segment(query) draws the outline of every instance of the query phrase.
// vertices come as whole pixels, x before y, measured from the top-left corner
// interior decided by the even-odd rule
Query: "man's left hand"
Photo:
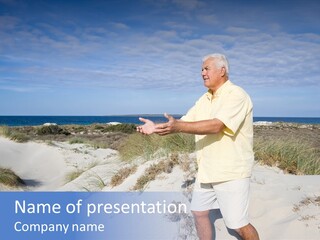
[[[178,132],[178,121],[172,116],[166,113],[164,115],[168,120],[168,122],[160,124],[156,124],[155,126],[154,133],[156,133],[160,135],[166,135],[171,133]]]

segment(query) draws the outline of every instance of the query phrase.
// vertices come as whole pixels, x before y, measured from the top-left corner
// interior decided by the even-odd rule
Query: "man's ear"
[[[225,67],[221,67],[220,74],[221,78],[222,77],[226,75],[226,71]]]

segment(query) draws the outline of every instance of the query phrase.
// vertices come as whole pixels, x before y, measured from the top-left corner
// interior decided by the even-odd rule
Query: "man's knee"
[[[250,230],[250,225],[252,224],[248,224],[248,225],[235,229],[232,230],[235,230],[240,236],[244,236],[243,235],[246,231]]]
[[[206,220],[209,219],[209,210],[205,211],[192,211],[192,213],[194,217],[194,218],[197,222],[200,221]]]
[[[209,210],[205,210],[207,211],[192,211],[193,216],[196,218],[201,218],[206,217],[204,218],[209,217]]]
[[[249,223],[249,224],[240,228],[236,229],[234,229],[243,239],[247,239],[258,240],[259,238],[259,236],[255,228]]]

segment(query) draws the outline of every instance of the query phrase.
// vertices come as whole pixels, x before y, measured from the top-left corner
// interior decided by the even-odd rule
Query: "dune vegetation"
[[[298,138],[284,137],[270,140],[262,137],[256,137],[254,143],[255,159],[261,163],[270,166],[275,166],[283,170],[288,173],[293,174],[320,175],[320,149],[312,147],[311,145],[304,141]]]
[[[16,187],[25,185],[25,182],[17,175],[10,169],[6,168],[1,168],[0,166],[0,184],[1,184],[12,187]]]
[[[118,150],[121,158],[125,161],[130,162],[135,159],[140,157],[146,160],[157,157],[169,156],[175,153],[191,153],[195,151],[194,136],[189,134],[173,134],[162,137],[155,134],[147,136],[136,133],[134,124],[121,124],[117,125],[99,124],[92,124],[90,125],[78,125],[14,127],[0,126],[0,135],[4,136],[14,141],[21,142],[37,140],[51,141],[67,141],[72,144],[78,143],[91,145],[96,148],[109,148]],[[266,165],[278,167],[288,173],[295,174],[320,174],[320,125],[309,125],[282,123],[276,123],[268,126],[254,126],[254,149],[256,161]]]

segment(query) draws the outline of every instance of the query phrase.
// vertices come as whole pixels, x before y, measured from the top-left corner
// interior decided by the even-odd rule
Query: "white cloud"
[[[211,14],[206,14],[202,13],[198,15],[197,18],[201,23],[204,23],[208,25],[217,25],[219,22],[217,18],[213,13]]]
[[[118,29],[125,30],[129,29],[130,27],[127,25],[123,23],[119,22],[114,22],[110,23],[111,25]]]
[[[317,42],[317,35],[298,36],[286,34],[272,35],[256,31],[241,29],[240,34],[205,35],[197,39],[181,39],[175,31],[159,31],[152,35],[134,35],[129,39],[119,45],[115,44],[113,50],[99,41],[86,43],[72,36],[65,35],[65,41],[57,41],[45,36],[35,43],[31,41],[33,45],[33,51],[38,51],[38,57],[43,53],[42,47],[46,46],[48,54],[42,64],[37,66],[16,68],[16,72],[23,76],[28,76],[39,84],[45,79],[47,85],[61,85],[82,87],[87,86],[91,87],[142,88],[174,88],[191,89],[199,84],[201,79],[200,75],[201,59],[203,55],[213,52],[224,52],[229,58],[231,65],[231,76],[236,82],[247,85],[255,85],[259,86],[268,85],[319,85],[319,61],[320,51]],[[77,67],[74,63],[68,65],[68,59],[77,61],[81,64]],[[115,55],[107,55],[111,50],[115,51]],[[91,54],[91,57],[85,57],[84,53]],[[6,74],[6,70],[0,69],[1,73]],[[44,59],[38,59],[39,64]],[[80,55],[84,57],[76,60]]]
[[[127,88],[164,89],[177,88],[190,90],[201,83],[200,71],[202,56],[214,52],[221,52],[227,55],[231,64],[231,76],[236,82],[246,85],[262,86],[271,85],[275,86],[292,85],[298,86],[309,85],[319,86],[320,66],[320,35],[315,33],[293,34],[282,32],[275,32],[269,33],[256,28],[232,25],[220,30],[218,34],[213,31],[198,31],[198,22],[189,25],[181,20],[169,20],[163,24],[163,28],[156,28],[151,32],[136,31],[132,28],[124,33],[116,30],[129,29],[129,26],[120,21],[106,22],[106,27],[95,25],[80,25],[73,29],[65,28],[44,22],[31,25],[26,25],[16,17],[1,17],[0,22],[8,24],[6,28],[0,29],[1,46],[0,47],[1,59],[11,65],[11,69],[5,68],[0,69],[1,75],[5,77],[13,72],[17,75],[15,79],[17,85],[20,79],[23,86],[25,78],[32,84],[43,84],[47,87],[64,86],[84,87]],[[200,8],[204,5],[199,1],[174,1],[183,8]],[[203,14],[203,19],[212,22],[219,20],[214,14]]]
[[[159,31],[155,32],[155,36],[165,39],[169,39],[168,40],[177,38],[178,36],[176,31],[172,31],[172,30],[170,31]]]
[[[164,25],[170,27],[170,28],[182,31],[186,31],[195,30],[196,28],[195,26],[189,25],[185,23],[181,22],[172,21],[168,21],[164,23]]]
[[[226,32],[232,34],[247,34],[258,33],[258,30],[257,29],[253,29],[241,27],[229,26],[231,27],[227,27]]]

